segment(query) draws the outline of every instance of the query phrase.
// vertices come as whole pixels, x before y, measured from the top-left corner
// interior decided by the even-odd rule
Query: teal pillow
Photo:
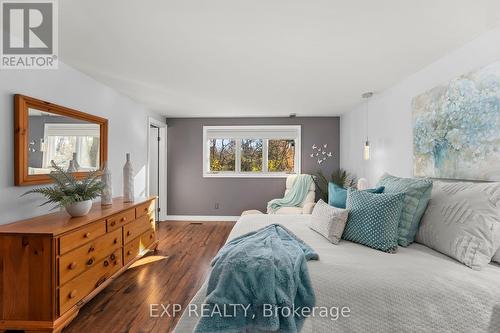
[[[432,180],[427,179],[405,178],[396,177],[386,173],[381,178],[378,183],[378,186],[385,186],[385,193],[399,193],[403,192],[406,194],[399,223],[399,233],[398,244],[405,247],[414,242],[420,222],[430,199],[433,184]]]
[[[386,252],[395,252],[398,245],[398,225],[403,205],[405,193],[389,194],[376,194],[365,191],[359,191],[349,188],[347,196],[347,208],[349,212],[348,220],[342,237],[343,239],[358,243]]]
[[[329,182],[328,191],[328,204],[331,206],[344,209],[346,208],[347,193],[347,189],[343,188],[332,182]],[[384,193],[384,186],[373,189],[367,189],[368,192],[373,193]]]
[[[328,192],[328,204],[331,206],[344,209],[346,208],[347,192],[347,190],[343,188],[332,182],[329,183]]]

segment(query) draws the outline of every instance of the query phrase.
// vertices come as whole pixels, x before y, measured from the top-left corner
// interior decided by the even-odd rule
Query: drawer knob
[[[95,248],[92,246],[91,246],[88,251],[89,253],[95,251]]]
[[[77,293],[77,290],[73,290],[69,293],[68,298],[72,299],[76,297]]]
[[[77,267],[77,263],[76,262],[72,262],[72,263],[68,265],[68,269],[72,270],[76,268]]]
[[[110,256],[110,260],[114,261],[116,257],[115,254],[111,254]]]
[[[113,220],[110,224],[111,226],[115,226],[116,224],[117,223]]]
[[[123,222],[127,221],[126,220],[126,217],[122,217],[121,220]]]
[[[131,232],[129,231],[127,231],[127,236],[130,236],[131,234]]]
[[[130,251],[131,250],[127,251],[127,255],[131,255],[133,253]]]
[[[91,258],[87,261],[87,265],[90,266],[94,263],[94,259],[92,258]]]
[[[103,264],[105,267],[109,266],[109,263],[106,259],[103,263]]]
[[[113,244],[117,244],[118,242],[117,238],[115,238],[113,242]]]
[[[146,207],[145,209],[144,207],[144,212],[147,212],[148,211],[148,207]]]
[[[92,235],[90,234],[92,233],[88,232],[84,234],[84,238],[88,238]]]
[[[149,221],[151,222],[149,223],[151,223],[155,222],[154,221],[153,217],[152,219],[151,217]]]
[[[151,234],[150,237],[150,239],[153,239],[153,234]]]

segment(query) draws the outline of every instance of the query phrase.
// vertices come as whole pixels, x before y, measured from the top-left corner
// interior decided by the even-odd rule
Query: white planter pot
[[[69,214],[73,217],[79,217],[84,216],[88,214],[92,206],[92,200],[88,200],[84,201],[76,202],[65,207],[66,210],[68,214]]]

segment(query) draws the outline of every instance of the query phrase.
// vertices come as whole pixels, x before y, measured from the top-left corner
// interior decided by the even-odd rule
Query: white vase
[[[126,162],[123,168],[123,178],[124,176],[123,185],[123,190],[124,202],[133,202],[134,200],[134,176],[132,164],[130,160],[130,153],[126,153]]]
[[[105,206],[106,205],[111,205],[112,203],[112,181],[111,172],[108,167],[107,163],[106,162],[102,173],[101,180],[104,186],[104,187],[101,193],[101,205]]]
[[[73,217],[79,217],[84,216],[88,214],[92,206],[92,200],[85,200],[87,201],[83,201],[75,202],[65,207],[67,213]]]

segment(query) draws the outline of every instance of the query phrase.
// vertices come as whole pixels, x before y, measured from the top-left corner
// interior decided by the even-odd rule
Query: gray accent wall
[[[267,201],[283,196],[285,185],[285,178],[203,178],[203,126],[252,125],[301,125],[302,145],[301,149],[302,153],[301,160],[302,173],[314,173],[321,169],[327,175],[339,168],[339,117],[300,117],[298,118],[173,118],[167,119],[168,128],[167,149],[168,178],[167,183],[168,215],[194,215],[235,216],[240,215],[242,211],[250,209],[258,209],[265,212]],[[334,156],[319,167],[316,160],[310,157],[312,144],[321,145],[326,144]],[[215,208],[218,203],[219,209]]]

